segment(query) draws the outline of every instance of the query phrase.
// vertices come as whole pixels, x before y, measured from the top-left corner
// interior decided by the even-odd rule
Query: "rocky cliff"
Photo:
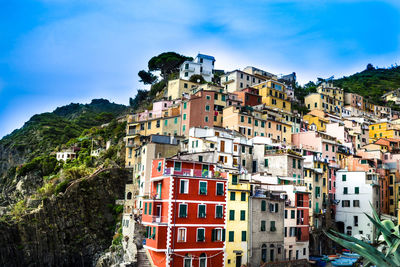
[[[98,256],[110,245],[115,229],[116,220],[115,199],[123,199],[125,185],[130,176],[128,171],[118,168],[104,169],[88,177],[82,178],[72,183],[65,192],[49,198],[45,198],[37,208],[29,212],[16,220],[0,222],[0,266],[91,266]]]

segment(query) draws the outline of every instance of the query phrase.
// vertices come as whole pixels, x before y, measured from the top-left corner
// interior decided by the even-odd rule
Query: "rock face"
[[[65,193],[44,200],[39,208],[22,217],[20,221],[12,224],[0,222],[0,266],[91,266],[98,256],[110,245],[114,231],[116,217],[113,209],[116,199],[123,198],[125,185],[130,176],[128,171],[117,168],[100,171],[92,176],[78,180],[68,187]]]

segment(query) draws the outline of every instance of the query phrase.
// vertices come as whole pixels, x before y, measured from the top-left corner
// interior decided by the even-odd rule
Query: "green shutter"
[[[222,183],[217,183],[217,195],[221,196],[222,195],[224,194],[223,190],[223,186],[224,187]]]
[[[265,159],[265,167],[268,167],[268,159]]]
[[[276,221],[270,221],[270,231],[274,232],[275,230],[276,232],[275,222]]]
[[[346,174],[342,175],[342,181],[346,181],[346,175],[344,175]]]
[[[230,220],[234,220],[235,218],[235,211],[234,210],[230,210],[229,213],[229,218]]]
[[[224,228],[222,231],[222,241],[225,241],[226,230]]]
[[[247,193],[243,192],[241,194],[241,201],[246,201],[246,194]]]
[[[295,211],[293,210],[291,210],[291,219],[294,219],[295,217]]]
[[[296,159],[291,160],[293,161],[292,164],[293,162],[292,167],[295,168],[296,168]]]
[[[154,241],[156,237],[156,227],[153,227],[153,231],[152,238]]]
[[[216,206],[216,218],[221,218],[223,217],[223,213],[222,215],[223,211],[223,207],[221,206]]]
[[[261,211],[266,211],[266,202],[267,201],[263,200],[261,202]]]
[[[187,216],[187,205],[183,204],[179,206],[179,217],[184,218],[188,217]]]
[[[230,195],[230,200],[233,201],[235,200],[235,194],[236,196],[235,192],[231,192]]]
[[[244,242],[246,241],[247,234],[246,231],[242,231],[242,237],[241,241]]]
[[[241,210],[240,213],[240,220],[243,221],[245,220],[245,214],[246,214],[245,210]]]
[[[145,204],[144,214],[147,214],[147,201]]]
[[[355,187],[355,194],[359,194],[359,187]]]
[[[199,228],[201,229],[197,229],[197,241],[199,242],[203,242],[205,239],[205,229]]]
[[[200,181],[200,195],[206,195],[207,193],[207,182]]]
[[[200,205],[198,206],[199,212],[198,210],[199,214],[199,218],[205,218],[206,216],[206,206],[204,205]]]
[[[232,184],[235,185],[237,184],[238,178],[237,180],[237,175],[232,175]]]
[[[229,231],[229,242],[234,242],[234,231]]]
[[[149,203],[149,215],[152,215],[152,203]]]
[[[264,231],[265,231],[266,226],[266,222],[262,220],[261,223],[261,229],[259,230]]]
[[[344,188],[343,194],[348,194],[348,189],[349,188],[345,187]]]

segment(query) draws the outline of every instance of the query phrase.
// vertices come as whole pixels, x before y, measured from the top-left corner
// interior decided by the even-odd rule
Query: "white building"
[[[248,87],[252,87],[254,85],[266,81],[266,78],[265,78],[248,73],[238,70],[233,70],[235,71],[228,72],[225,74],[221,76],[221,85],[224,86],[227,92],[230,93],[241,90]]]
[[[374,227],[368,218],[364,213],[372,216],[372,210],[370,203],[372,204],[379,214],[379,188],[378,177],[376,173],[369,173],[362,171],[356,171],[338,170],[336,176],[336,198],[339,202],[336,213],[336,220],[339,230],[340,231],[358,238],[364,238],[370,241],[374,240]]]
[[[66,150],[59,152],[56,153],[56,158],[59,162],[60,160],[67,161],[68,159],[72,159],[71,160],[76,158],[76,152],[75,154],[74,150],[70,149],[71,150]]]
[[[192,75],[202,75],[204,79],[208,82],[212,82],[215,58],[212,56],[200,54],[199,53],[193,61],[184,61],[180,67],[180,79],[189,80]]]

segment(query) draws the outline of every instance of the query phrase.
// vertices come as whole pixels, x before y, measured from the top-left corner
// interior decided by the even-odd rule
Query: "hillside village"
[[[327,80],[319,84],[315,93],[306,95],[302,104],[293,86],[296,81],[296,74],[281,76],[253,67],[224,72],[215,80],[215,57],[198,53],[197,58],[181,63],[179,77],[168,81],[166,89],[151,108],[127,116],[125,167],[132,171],[132,180],[126,186],[122,224],[122,233],[128,242],[123,242],[125,250],[135,246],[133,233],[137,227],[144,227],[144,249],[150,262],[156,266],[308,266],[311,255],[326,255],[338,253],[341,248],[330,240],[323,231],[330,229],[370,242],[375,242],[375,228],[364,214],[372,216],[373,208],[383,217],[397,221],[400,172],[400,114],[385,106],[375,105],[357,94],[345,92]],[[383,100],[400,103],[400,94],[397,90],[383,95]],[[292,105],[304,105],[310,111],[301,115]],[[204,83],[189,81],[193,75],[202,75]]]

